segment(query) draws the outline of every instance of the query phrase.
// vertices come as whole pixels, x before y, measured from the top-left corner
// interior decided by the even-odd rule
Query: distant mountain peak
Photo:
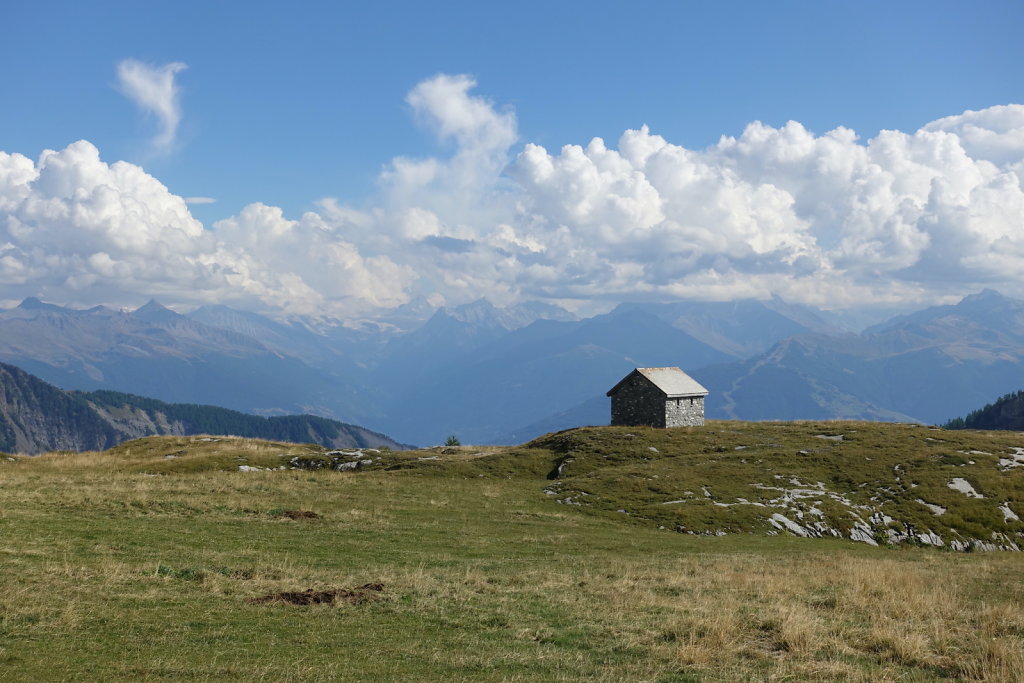
[[[132,312],[132,316],[147,322],[162,323],[176,321],[185,317],[164,306],[154,299],[150,299],[146,304]]]
[[[981,306],[985,307],[1000,306],[1008,304],[1018,303],[1017,301],[1005,296],[999,292],[990,288],[986,288],[977,293],[966,296],[956,305],[959,307],[966,307]]]
[[[16,307],[23,310],[45,310],[60,311],[64,310],[62,307],[41,301],[38,297],[27,297]]]
[[[169,309],[158,302],[155,298],[151,298],[147,303],[137,309],[134,313],[158,311],[169,311]]]
[[[536,301],[528,301],[499,308],[487,299],[482,297],[472,302],[458,306],[439,309],[448,317],[466,324],[484,324],[512,330],[524,327],[539,319],[560,320],[573,320],[577,317],[557,305]]]
[[[464,322],[478,322],[481,320],[494,318],[498,310],[490,301],[485,298],[480,298],[472,302],[453,307],[447,307],[443,310],[451,317]]]

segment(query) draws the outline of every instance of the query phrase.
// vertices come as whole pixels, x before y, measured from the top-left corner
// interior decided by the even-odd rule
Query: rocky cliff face
[[[0,450],[33,453],[54,450],[87,450],[108,448],[119,442],[117,430],[97,413],[82,396],[60,390],[13,366],[0,363]]]

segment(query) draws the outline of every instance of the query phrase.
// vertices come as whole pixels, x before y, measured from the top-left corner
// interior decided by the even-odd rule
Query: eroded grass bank
[[[750,536],[694,537],[587,513],[547,497],[526,455],[522,471],[441,465],[395,471],[203,471],[202,458],[254,457],[284,447],[218,442],[206,455],[196,450],[165,460],[162,448],[109,455],[52,457],[0,464],[0,675],[5,680],[121,679],[250,680],[931,680],[1016,680],[1024,669],[1023,561],[1018,553],[960,553],[914,548],[878,549],[845,541]],[[253,598],[305,590],[348,596],[371,584],[367,598],[299,605]]]

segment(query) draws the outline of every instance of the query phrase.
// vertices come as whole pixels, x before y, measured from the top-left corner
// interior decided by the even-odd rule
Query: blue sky
[[[34,239],[9,235],[17,265],[0,274],[0,300],[31,292],[82,304],[157,295],[181,305],[221,300],[269,310],[332,310],[340,314],[432,294],[452,303],[482,291],[500,302],[539,297],[567,303],[689,296],[685,280],[718,298],[772,293],[820,305],[826,274],[833,292],[859,287],[856,299],[882,303],[938,301],[986,284],[1001,285],[1014,264],[985,269],[982,264],[1000,239],[1014,239],[988,226],[973,261],[953,265],[939,246],[957,228],[962,239],[979,232],[977,226],[948,227],[935,234],[922,227],[947,220],[942,216],[828,216],[822,206],[836,187],[809,190],[807,181],[772,182],[770,154],[717,149],[721,135],[737,138],[756,120],[776,131],[795,120],[816,140],[840,126],[860,136],[844,148],[857,154],[885,128],[910,135],[938,119],[1024,102],[1024,4],[1017,2],[863,2],[263,3],[259,2],[8,2],[0,11],[6,39],[0,44],[0,150],[38,161],[40,153],[86,139],[106,164],[127,160],[164,185],[172,196],[216,199],[188,208],[201,227],[154,223],[142,252],[120,254],[123,233],[88,242],[89,226],[45,224],[22,203],[2,209],[34,229]],[[620,181],[612,179],[572,207],[549,203],[586,180],[562,177],[560,188],[544,186],[528,144],[544,150],[566,174],[576,167],[559,150],[600,138],[615,151],[624,132],[643,127],[673,150],[708,152],[701,161],[726,207],[716,217],[686,208],[637,160]],[[180,62],[173,76],[180,118],[167,144],[157,144],[161,121],[128,97],[117,70],[127,59],[155,69]],[[315,212],[329,227],[292,226],[330,240],[291,246],[294,257],[279,263],[255,252],[245,237],[277,220],[302,222],[303,212]],[[172,229],[211,242],[177,251],[196,271],[186,283],[140,276],[131,260],[174,248],[163,238]],[[437,97],[488,107],[489,117],[514,117],[512,128],[467,153],[485,122],[467,134]],[[30,256],[68,229],[83,243],[65,254],[64,268],[87,262],[79,280],[60,282]],[[999,171],[1016,173],[1018,112],[998,110],[983,125],[1000,137]],[[387,173],[400,159],[433,160],[451,172],[411,189]],[[329,265],[297,257],[342,245],[333,262],[355,268],[346,283],[308,281],[302,271]],[[443,88],[416,107],[408,98],[415,88],[438,77],[469,77],[474,85]],[[956,161],[936,162],[932,169],[954,186],[968,174]],[[282,210],[253,228],[244,222],[245,207],[255,204]],[[929,191],[923,179],[919,187],[894,189],[925,208]],[[594,197],[626,192],[606,216],[597,214]],[[636,253],[621,262],[618,235],[635,232]],[[435,227],[395,227],[420,210]],[[1012,198],[1001,203],[994,221],[1018,218]],[[270,272],[295,274],[301,285],[264,281]],[[1008,192],[992,174],[970,187]],[[633,172],[643,173],[658,197],[630,184]],[[377,272],[401,284],[378,297]],[[515,234],[501,249],[493,237],[504,224]],[[963,143],[970,160],[992,162],[989,154]],[[863,160],[863,171],[842,176],[863,185],[871,163]],[[870,241],[880,232],[890,231],[896,246]],[[426,250],[462,243],[461,255]],[[967,140],[959,119],[943,129]],[[225,258],[214,262],[195,255],[220,249]],[[356,214],[328,214],[321,200]],[[809,175],[822,163],[820,154],[802,168]],[[423,263],[439,261],[445,269],[430,273]],[[901,220],[923,235],[901,234]],[[847,205],[870,204],[843,192]],[[581,242],[555,237],[561,227]],[[457,171],[459,154],[475,160]],[[755,207],[776,206],[775,219]],[[595,239],[607,247],[584,254]],[[749,218],[726,225],[739,210]],[[464,269],[463,281],[445,271]]]

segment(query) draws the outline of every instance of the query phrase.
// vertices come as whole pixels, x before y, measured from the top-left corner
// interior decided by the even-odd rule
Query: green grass
[[[711,538],[659,529],[659,519],[616,513],[616,505],[652,506],[649,474],[702,467],[700,478],[717,472],[715,495],[739,493],[735,444],[797,458],[788,451],[808,437],[824,449],[847,448],[855,437],[837,443],[815,438],[824,425],[771,426],[731,424],[666,432],[582,430],[529,447],[382,453],[370,469],[352,472],[286,470],[238,472],[238,463],[269,468],[317,448],[240,440],[144,439],[105,453],[0,460],[0,679],[15,681],[66,680],[651,680],[1012,680],[1024,666],[1021,555],[1014,553],[955,553],[910,547],[876,548],[852,541],[743,533]],[[286,591],[352,589],[370,583],[384,584],[378,600],[311,605],[253,604],[250,599]],[[571,453],[562,487],[592,486],[601,504],[570,506],[543,492],[554,465]],[[894,448],[915,434],[891,425]],[[887,451],[865,437],[857,454]],[[913,476],[925,486],[931,471],[925,459]],[[947,440],[935,454],[970,450]],[[854,480],[862,473],[846,470],[833,475]],[[962,472],[973,466],[936,463]],[[955,433],[982,441],[986,434]]]

